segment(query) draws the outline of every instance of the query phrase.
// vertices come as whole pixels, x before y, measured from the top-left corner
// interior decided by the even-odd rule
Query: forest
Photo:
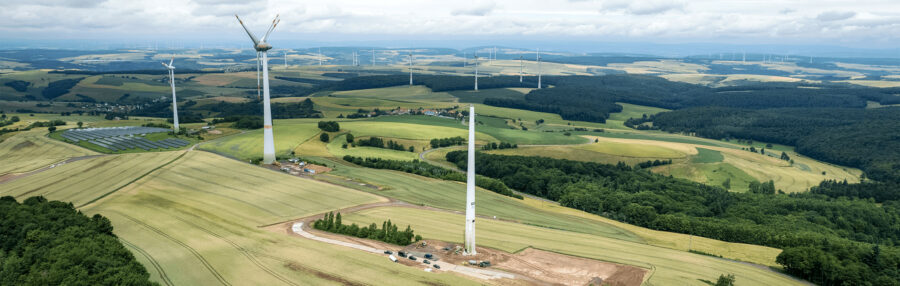
[[[876,180],[900,182],[900,133],[900,108],[895,107],[871,109],[833,108],[814,108],[770,109],[757,110],[714,107],[702,107],[685,109],[661,113],[642,119],[633,119],[626,122],[626,126],[634,126],[652,120],[654,128],[670,132],[681,132],[714,139],[747,139],[795,146],[797,152],[815,159],[862,169],[868,178]]]
[[[834,198],[814,193],[786,195],[766,191],[768,186],[758,186],[760,193],[733,193],[720,188],[655,174],[648,171],[635,169],[622,163],[614,165],[538,157],[508,156],[479,153],[476,157],[476,169],[478,174],[499,180],[515,190],[557,201],[562,205],[652,229],[690,234],[732,242],[756,244],[785,249],[777,261],[791,273],[818,284],[829,285],[897,285],[900,281],[900,233],[896,226],[900,224],[900,201],[892,200],[878,205],[868,199],[854,197]],[[454,151],[447,154],[446,159],[462,168],[466,167],[466,151]],[[827,184],[819,187],[829,188]]]
[[[79,83],[83,78],[78,78],[74,79],[64,79],[56,81],[50,82],[47,87],[44,88],[41,93],[44,98],[48,100],[52,100],[69,92],[69,90]]]
[[[74,208],[72,204],[56,201],[49,201],[42,197],[31,197],[20,203],[10,196],[0,197],[0,267],[0,285],[158,285],[149,280],[150,274],[120,242],[113,233],[113,227],[108,219],[100,215],[88,217]]]

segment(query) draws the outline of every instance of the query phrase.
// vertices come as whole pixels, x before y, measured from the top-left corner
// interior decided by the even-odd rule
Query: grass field
[[[583,147],[589,147],[595,144],[588,146],[578,146],[574,147],[566,146],[549,146],[527,147],[521,147],[514,149],[493,150],[486,152],[491,154],[523,156],[539,156],[560,159],[611,164],[615,164],[619,162],[623,162],[629,165],[633,165],[650,160],[662,159],[663,161],[669,157],[645,157],[625,156],[593,151]],[[445,160],[442,157],[435,159]]]
[[[566,136],[561,133],[555,132],[551,133],[543,132],[517,130],[506,128],[500,128],[483,125],[476,126],[476,136],[477,140],[483,140],[493,142],[508,142],[522,145],[527,144],[543,145],[544,144],[569,144],[588,143],[586,139],[576,136]],[[463,133],[452,133],[458,135],[444,136],[445,137],[459,136],[466,137],[466,131],[468,127],[455,120],[429,116],[383,116],[375,119],[375,121],[380,122],[413,123],[423,125],[432,125],[425,128],[431,129],[436,126],[453,128]],[[444,138],[442,137],[430,137],[433,138]],[[476,119],[481,120],[477,115]]]
[[[46,128],[38,128],[28,131],[20,132],[0,142],[0,175],[25,172],[41,168],[74,157],[98,154],[92,151],[79,147],[51,139],[44,135],[47,133]]]
[[[8,182],[4,184],[0,196],[11,195],[21,200],[33,196],[42,195],[49,199],[71,202],[77,207],[84,205],[126,185],[135,179],[168,162],[180,156],[183,152],[157,152],[150,153],[110,155],[82,160],[69,163],[29,176]]]
[[[342,148],[342,145],[346,143],[346,135],[341,135],[336,138],[333,138],[327,145],[328,152],[338,158],[348,155],[365,158],[370,157],[374,157],[386,159],[407,161],[411,161],[418,158],[417,152],[401,151],[381,148],[369,147],[354,147]],[[319,140],[316,138],[312,140]]]
[[[341,165],[329,174],[364,182],[382,187],[379,191],[370,191],[376,194],[408,202],[413,204],[429,206],[444,209],[460,211],[464,210],[465,187],[463,183],[439,180],[393,171],[372,169],[346,165]],[[626,231],[602,222],[560,214],[541,211],[534,207],[526,205],[521,201],[478,188],[476,192],[481,210],[480,215],[496,216],[500,219],[514,220],[527,224],[585,232],[597,235],[632,241],[642,241],[638,237]],[[331,178],[331,180],[343,180],[339,178]],[[329,177],[322,177],[328,181]]]
[[[225,137],[202,144],[197,148],[222,154],[245,160],[262,156],[263,142],[263,129],[256,129],[239,134]],[[274,144],[277,155],[283,155],[287,154],[303,142],[319,133],[316,123],[309,123],[301,121],[285,120],[276,120],[273,124],[273,136],[275,140]]]
[[[712,163],[721,162],[724,160],[724,156],[718,151],[705,148],[701,148],[697,148],[698,154],[691,158],[691,162],[696,163]]]
[[[348,130],[356,137],[372,136],[418,140],[428,140],[438,138],[442,138],[460,136],[465,138],[468,134],[464,126],[460,125],[458,121],[445,119],[449,123],[458,125],[462,128],[456,128],[444,126],[431,126],[418,124],[418,122],[408,123],[404,121],[389,122],[379,121],[363,121],[341,122],[341,130]],[[493,137],[480,131],[476,133],[477,140],[492,141],[498,141]],[[401,117],[399,116],[388,116],[386,118]],[[404,116],[407,117],[425,117],[423,116]]]
[[[331,96],[336,97],[365,98],[373,98],[391,100],[413,102],[451,102],[455,101],[455,97],[445,92],[432,92],[429,88],[420,85],[408,86],[400,86],[384,88],[368,89],[332,92]]]
[[[652,285],[706,285],[697,279],[715,280],[721,273],[734,273],[738,282],[745,285],[800,285],[800,283],[770,271],[753,266],[712,257],[627,241],[580,233],[536,227],[489,219],[480,219],[478,223],[478,245],[513,252],[529,247],[594,259],[638,266],[651,270],[652,274],[645,280]],[[383,220],[389,218],[395,223],[402,225],[409,224],[420,234],[427,238],[461,243],[464,219],[462,215],[399,207],[385,207],[364,210],[357,213],[345,214],[343,221],[360,223]],[[565,238],[565,243],[560,243],[560,238]]]
[[[425,280],[452,285],[473,283],[456,276],[430,274],[417,269],[390,263],[383,257],[261,229],[258,226],[354,205],[379,201],[377,197],[365,193],[290,176],[203,152],[192,151],[184,157],[96,203],[81,209],[88,214],[98,213],[110,218],[120,239],[151,272],[152,279],[163,284],[182,285],[237,284],[279,285],[393,284],[402,285],[416,284]]]
[[[685,158],[685,154],[676,150],[660,146],[656,146],[647,144],[625,143],[615,142],[607,142],[603,142],[579,146],[575,148],[589,151],[621,156],[626,157],[649,158],[666,158],[670,159],[677,158]]]

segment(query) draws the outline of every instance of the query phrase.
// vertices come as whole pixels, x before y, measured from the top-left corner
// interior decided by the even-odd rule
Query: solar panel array
[[[154,149],[166,149],[183,147],[190,143],[185,140],[174,138],[169,138],[158,141],[151,141],[141,136],[154,133],[168,132],[169,129],[158,128],[154,127],[145,127],[129,126],[127,127],[93,128],[79,129],[71,129],[63,132],[61,136],[69,140],[76,142],[85,141],[115,151],[134,149],[138,148],[147,151]]]

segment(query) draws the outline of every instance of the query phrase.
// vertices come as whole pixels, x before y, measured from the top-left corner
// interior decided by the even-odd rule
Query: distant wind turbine
[[[520,56],[520,83],[522,83],[523,82],[524,68],[523,56]]]
[[[537,89],[541,89],[542,87],[541,81],[542,77],[542,59],[540,55],[540,50],[538,47],[537,51],[538,71],[538,80]]]
[[[372,64],[373,68],[375,66],[376,58],[375,53],[375,49],[373,49],[372,52]]]
[[[264,130],[263,163],[268,164],[272,164],[275,160],[275,153],[270,102],[269,81],[267,63],[267,51],[273,47],[265,41],[280,21],[277,15],[266,33],[262,39],[257,39],[255,35],[251,32],[247,28],[237,15],[235,15],[241,25],[248,34],[254,45],[254,48],[257,52],[257,60],[259,61],[261,53],[262,61],[263,87]]]
[[[322,59],[323,61],[322,57],[321,48],[318,48],[318,58],[319,66],[322,66]]]
[[[167,68],[169,73],[170,79],[170,83],[172,90],[172,96],[173,104],[172,108],[173,110],[173,115],[174,131],[177,133],[179,130],[179,123],[177,109],[177,103],[175,87],[174,80],[174,72],[175,68],[173,65],[174,59],[174,55],[168,65],[162,61],[162,65]]]
[[[476,54],[474,56],[474,67],[475,73],[474,82],[474,90],[477,91],[478,91],[478,60],[477,51]]]

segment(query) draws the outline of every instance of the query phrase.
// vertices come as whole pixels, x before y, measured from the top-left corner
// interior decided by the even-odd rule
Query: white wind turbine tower
[[[411,88],[413,85],[413,77],[412,68],[413,58],[410,49],[408,57],[409,63],[409,84]]]
[[[542,77],[542,68],[541,63],[542,63],[539,49],[537,49],[537,53],[538,69],[538,80],[537,89],[541,89],[542,87],[541,81]]]
[[[467,52],[464,52],[464,67],[467,67]]]
[[[475,115],[474,106],[470,104],[469,113],[468,149],[466,196],[466,212],[465,216],[466,220],[465,227],[465,248],[464,255],[476,255],[475,234],[475,148],[475,121],[474,119]]]
[[[177,109],[177,104],[175,87],[174,80],[174,71],[175,67],[173,65],[174,59],[174,55],[168,64],[162,62],[162,65],[166,67],[168,70],[170,78],[170,82],[172,90],[172,94],[173,106],[172,105],[173,115],[174,130],[176,133],[180,130],[179,127],[179,123]]]
[[[321,66],[322,66],[322,59],[323,61],[322,57],[321,48],[318,48],[318,65]]]
[[[376,62],[375,53],[375,49],[373,49],[372,52],[372,66],[374,67]]]
[[[523,56],[520,56],[520,83],[522,83],[523,82],[524,68]]]
[[[474,56],[474,72],[475,70],[474,76],[475,74],[474,81],[474,90],[477,91],[478,91],[478,60],[477,51],[476,54]]]
[[[263,89],[264,128],[264,145],[263,164],[272,164],[275,160],[275,152],[272,125],[272,121],[270,103],[269,83],[267,61],[267,51],[273,47],[265,41],[280,21],[277,15],[266,33],[262,39],[257,39],[255,35],[251,32],[247,28],[237,15],[235,15],[239,22],[248,34],[252,41],[257,52],[257,58],[258,62],[261,54],[262,59]]]

